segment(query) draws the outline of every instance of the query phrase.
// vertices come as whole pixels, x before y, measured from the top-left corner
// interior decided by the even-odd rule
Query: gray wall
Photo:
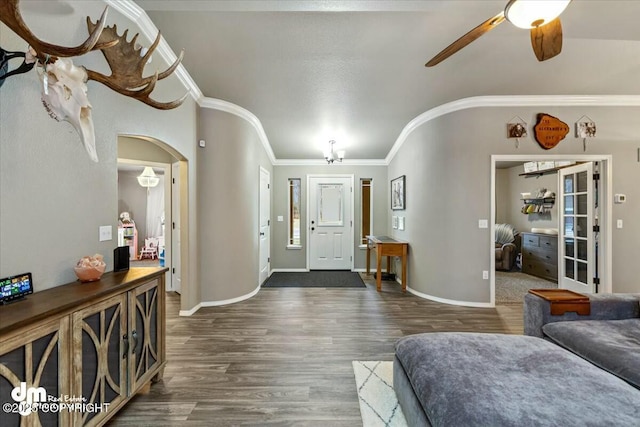
[[[165,150],[154,143],[143,139],[124,136],[119,136],[118,141],[118,158],[134,160],[141,160],[149,162],[162,163],[167,163],[167,164],[175,162],[177,159]]]
[[[490,270],[490,229],[478,229],[478,219],[490,219],[491,169],[491,154],[583,154],[582,141],[570,135],[552,150],[544,151],[530,136],[521,141],[519,150],[505,138],[505,125],[515,114],[526,119],[531,128],[537,113],[545,112],[560,118],[573,127],[573,122],[585,114],[592,118],[598,126],[598,137],[588,142],[587,154],[613,154],[613,193],[627,193],[628,203],[613,206],[613,220],[620,219],[624,221],[624,230],[613,229],[613,292],[639,292],[640,288],[635,260],[640,259],[640,223],[637,218],[640,211],[640,164],[637,160],[638,136],[636,123],[640,108],[552,107],[548,108],[476,108],[448,114],[419,126],[409,137],[389,165],[388,178],[393,178],[403,174],[407,176],[406,231],[388,230],[391,234],[410,242],[409,268],[409,286],[416,291],[435,297],[465,302],[488,303],[490,299],[490,282],[482,279],[482,270]]]
[[[88,95],[91,102],[99,163],[91,162],[75,130],[66,122],[59,123],[49,117],[40,100],[40,85],[34,71],[9,78],[0,90],[0,200],[0,277],[27,271],[33,272],[35,290],[40,291],[75,280],[73,266],[81,256],[97,253],[105,255],[108,272],[113,266],[112,255],[117,243],[118,198],[117,193],[117,140],[119,134],[149,135],[173,147],[190,162],[190,190],[195,191],[195,157],[196,105],[190,97],[180,108],[169,111],[160,111],[117,93],[96,82],[88,82]],[[98,17],[104,7],[103,2],[76,2],[73,14],[56,16],[56,25],[51,25],[49,16],[25,13],[25,19],[36,34],[45,34],[47,39],[63,45],[76,45],[86,37],[86,16]],[[184,88],[175,77],[169,77],[158,84],[153,96],[160,100],[174,99],[184,94]],[[2,47],[8,50],[26,50],[26,43],[0,24]],[[98,52],[74,59],[75,63],[105,71],[105,60]],[[200,301],[199,289],[184,287],[182,302],[184,308],[190,308]],[[114,240],[105,242],[98,242],[98,228],[102,225],[112,225]],[[137,27],[111,10],[109,14],[109,24],[117,23],[120,29]],[[197,284],[194,256],[184,274]],[[196,253],[195,226],[188,244],[192,254]],[[159,56],[154,54],[153,68],[166,68]],[[195,223],[196,208],[192,208],[191,222]],[[192,194],[190,203],[195,204],[195,198]]]
[[[197,226],[200,239],[198,253],[203,302],[207,302],[234,299],[251,293],[258,287],[259,253],[259,166],[269,170],[273,181],[273,169],[255,129],[246,120],[228,113],[214,110],[202,109],[200,115],[198,139],[206,140],[206,147],[198,150],[198,209],[199,221]]]
[[[533,228],[558,228],[558,213],[557,202],[545,213],[522,214],[521,210],[524,205],[521,195],[522,192],[529,192],[535,195],[538,188],[544,188],[558,194],[558,173],[552,173],[536,177],[528,177],[520,176],[524,171],[522,165],[510,168],[496,171],[496,223],[508,223],[514,225],[519,232],[529,232]]]
[[[307,214],[306,210],[307,194],[307,174],[354,174],[354,229],[354,265],[356,269],[364,269],[366,265],[366,249],[359,248],[360,212],[361,201],[359,188],[360,178],[373,178],[373,218],[374,234],[383,235],[387,233],[388,225],[388,218],[386,210],[388,205],[389,194],[386,170],[387,166],[366,166],[335,165],[285,166],[274,166],[272,221],[272,237],[271,244],[272,250],[271,265],[272,269],[305,269],[307,252],[307,232],[306,228]],[[301,203],[301,241],[302,249],[287,249],[288,178],[300,178],[302,186]],[[279,215],[284,217],[283,223],[276,220]],[[375,267],[375,257],[372,256],[372,267]]]

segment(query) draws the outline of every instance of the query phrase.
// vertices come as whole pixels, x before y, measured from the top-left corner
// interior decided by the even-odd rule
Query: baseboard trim
[[[407,291],[412,294],[418,297],[440,303],[451,305],[461,306],[475,308],[495,308],[495,304],[464,301],[460,301],[441,298],[422,293],[411,288],[407,286]]]
[[[196,312],[202,307],[201,303],[200,303],[196,305],[196,306],[189,310],[180,310],[179,315],[180,316],[187,317],[192,315]]]
[[[190,310],[181,310],[179,314],[181,316],[191,316],[201,308],[204,307],[210,307],[227,305],[237,303],[248,299],[256,295],[259,291],[261,287],[259,285],[255,290],[247,294],[234,298],[225,300],[215,301],[204,301],[200,303]]]
[[[305,268],[274,268],[276,269],[272,269],[270,275],[273,273],[278,272],[307,272],[311,271]]]
[[[353,272],[366,273],[366,268],[357,268],[352,270]],[[370,272],[371,276],[372,275],[377,271],[375,269],[371,269]],[[381,269],[381,272],[385,273],[388,271],[385,269]]]

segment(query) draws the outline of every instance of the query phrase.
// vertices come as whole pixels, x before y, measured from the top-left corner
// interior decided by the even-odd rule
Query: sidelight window
[[[361,216],[361,222],[360,245],[366,245],[367,243],[366,235],[373,235],[373,231],[372,192],[373,180],[369,178],[361,178],[360,183]]]
[[[290,178],[288,181],[288,247],[300,247],[301,245],[300,237],[301,233],[300,215],[301,207],[301,178]]]

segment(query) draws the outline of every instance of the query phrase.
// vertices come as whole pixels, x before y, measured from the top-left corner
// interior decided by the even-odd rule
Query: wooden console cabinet
[[[133,396],[151,381],[162,378],[165,362],[165,268],[134,268],[127,271],[105,274],[100,281],[89,283],[75,282],[33,294],[24,300],[0,307],[0,405],[0,426],[101,426],[110,418]],[[87,405],[73,410],[39,410],[24,416],[4,409],[18,406],[10,394],[22,382],[26,383],[26,388],[44,388],[50,403]],[[62,399],[55,403],[50,397]]]
[[[558,237],[555,235],[532,233],[522,233],[522,272],[528,274],[540,277],[554,282],[558,282]]]

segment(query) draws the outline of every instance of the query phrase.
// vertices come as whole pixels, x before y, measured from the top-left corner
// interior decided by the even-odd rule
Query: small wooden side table
[[[381,291],[381,271],[382,257],[387,256],[387,272],[389,272],[391,264],[390,259],[393,255],[401,257],[402,263],[402,270],[401,274],[402,286],[402,291],[406,293],[407,283],[407,264],[408,242],[393,239],[387,236],[367,236],[366,274],[370,274],[370,255],[371,249],[375,249],[377,256],[377,269],[376,280],[377,292]]]

